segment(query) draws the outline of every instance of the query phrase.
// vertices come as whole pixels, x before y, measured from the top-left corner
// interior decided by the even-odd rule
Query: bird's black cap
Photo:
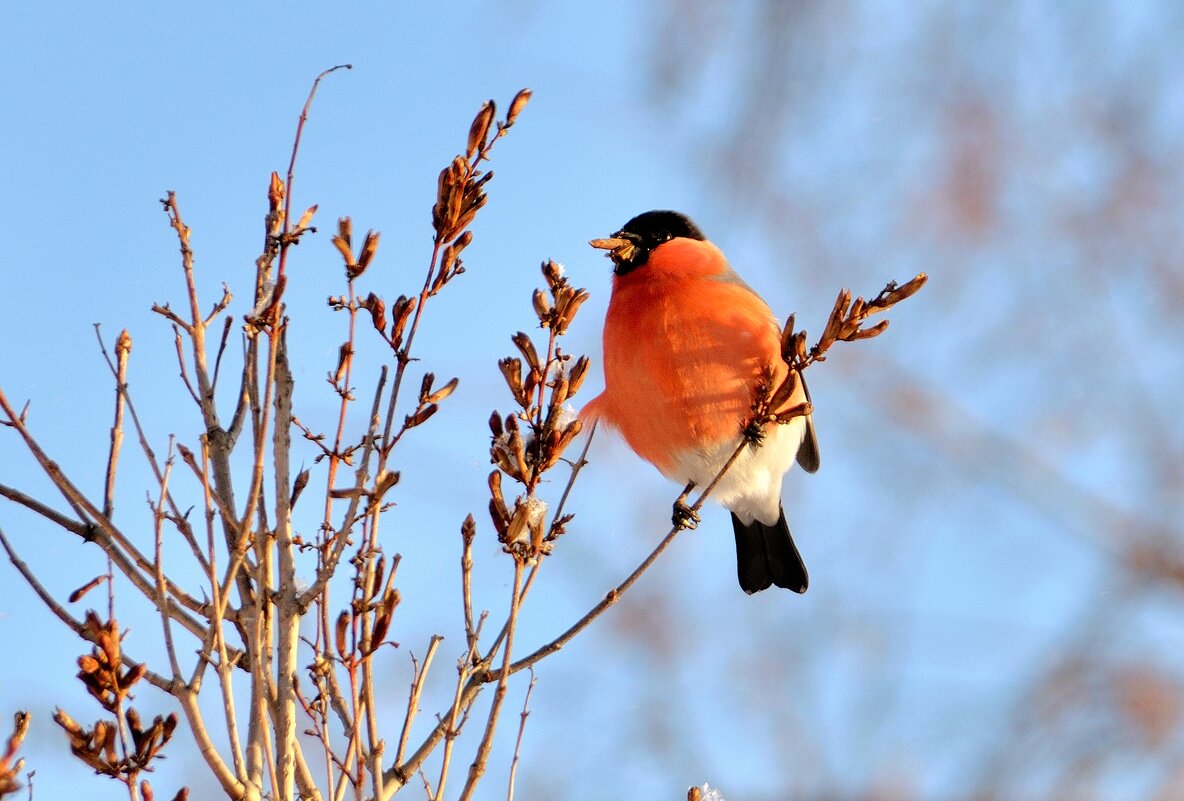
[[[671,239],[684,238],[705,241],[706,237],[698,227],[684,214],[669,210],[652,210],[636,216],[630,220],[618,231],[611,236],[615,240],[626,240],[630,246],[615,248],[609,254],[615,265],[615,272],[619,275],[625,274],[645,264],[652,250]],[[606,247],[612,240],[597,240],[604,243],[600,247]]]
[[[631,234],[639,238],[642,244],[648,245],[651,249],[664,242],[674,238],[683,237],[702,241],[706,238],[700,229],[685,214],[668,210],[652,210],[636,216],[627,222],[616,235],[623,236]]]

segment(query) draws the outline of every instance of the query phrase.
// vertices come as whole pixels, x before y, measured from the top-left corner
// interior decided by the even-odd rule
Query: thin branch
[[[163,529],[165,497],[168,493],[168,484],[173,462],[171,455],[166,461],[165,471],[161,484],[160,495],[154,510],[154,538],[155,548],[154,555],[157,596],[155,603],[160,613],[166,649],[174,681],[181,682],[181,671],[172,634],[170,617],[168,611],[171,602],[167,594],[163,568]]]
[[[524,699],[517,736],[510,768],[507,793],[507,801],[513,801],[514,795],[517,768],[519,763],[520,752],[527,719],[530,714],[529,704],[537,679],[531,669],[531,676]]]
[[[408,707],[397,748],[395,759],[396,765],[402,761],[409,738],[412,725],[417,713],[426,677],[430,668],[439,645],[443,641],[443,637],[439,635],[432,635],[421,669],[415,671],[408,702]]]
[[[587,613],[561,635],[511,666],[511,673],[530,667],[544,657],[559,650],[568,642],[608,608],[616,603],[620,598],[654,562],[685,527],[676,524],[650,553],[627,578],[616,587],[608,592],[605,597]],[[709,485],[702,491],[696,501],[689,508],[692,513],[700,510],[711,493],[736,460],[751,443],[743,439]],[[492,677],[486,676],[485,681],[493,681]]]
[[[133,341],[125,328],[117,339],[115,347],[116,359],[115,373],[116,381],[116,400],[113,425],[110,431],[110,443],[104,492],[103,514],[108,520],[113,518],[116,473],[123,437],[123,420],[127,382],[128,359]],[[102,342],[100,326],[95,324],[95,332],[101,346]]]
[[[511,673],[511,660],[515,631],[520,608],[524,563],[520,556],[515,555],[515,569],[509,617],[509,624],[505,644],[502,667],[499,673],[497,686],[490,707],[483,735],[460,797],[460,801],[469,801],[486,769],[494,735]]]

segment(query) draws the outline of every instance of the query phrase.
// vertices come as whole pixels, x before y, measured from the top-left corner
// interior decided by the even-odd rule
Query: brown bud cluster
[[[585,356],[574,359],[559,348],[556,340],[564,334],[588,294],[584,289],[571,287],[558,264],[550,260],[541,266],[547,288],[534,291],[532,304],[541,328],[549,331],[545,353],[524,331],[510,337],[518,353],[497,363],[518,410],[505,416],[495,411],[489,419],[491,434],[490,461],[499,468],[489,475],[490,514],[500,541],[511,551],[531,557],[549,551],[549,543],[563,530],[557,520],[548,530],[545,524],[546,506],[534,493],[544,473],[557,464],[582,427],[569,405],[585,380],[590,362]],[[502,490],[502,474],[524,486],[525,493],[508,504]]]
[[[404,296],[399,296],[392,308],[392,318],[389,336],[389,341],[393,350],[398,351],[402,345],[405,330],[416,305],[416,298]]]
[[[542,272],[550,290],[551,298],[541,289],[536,290],[533,297],[534,308],[543,329],[554,328],[559,335],[565,334],[569,325],[581,306],[590,295],[584,288],[572,288],[563,275],[562,266],[553,261],[549,260],[542,265]]]
[[[143,677],[147,667],[141,663],[123,670],[121,662],[120,638],[117,621],[113,619],[103,623],[92,609],[87,611],[84,623],[85,637],[96,644],[91,653],[79,658],[80,671],[77,675],[89,692],[108,712],[115,712],[122,701],[126,698],[131,687]]]
[[[511,102],[505,121],[496,121],[496,104],[492,99],[483,103],[470,125],[464,155],[458,155],[439,175],[436,202],[433,207],[432,220],[437,246],[456,245],[480,209],[486,204],[487,196],[483,188],[494,174],[477,169],[477,165],[488,158],[492,146],[512,125],[530,98],[530,91],[525,89],[519,92]],[[444,252],[439,271],[432,286],[433,295],[450,278],[462,271],[458,257],[466,242],[452,253]]]
[[[816,361],[824,361],[826,351],[837,341],[854,341],[876,337],[888,327],[888,321],[884,320],[868,328],[864,328],[863,324],[871,315],[883,312],[919,291],[927,281],[927,274],[920,273],[901,287],[893,280],[875,297],[868,302],[859,296],[852,302],[850,290],[844,289],[840,291],[821,337],[817,343],[807,353],[805,349],[805,331],[798,334],[792,333],[793,317],[788,320],[782,339],[782,355],[800,368]]]
[[[396,556],[387,572],[385,557],[379,555],[368,572],[367,560],[374,557],[372,551],[369,557],[362,555],[355,557],[355,597],[349,608],[338,613],[334,629],[334,643],[339,658],[347,665],[355,665],[381,647],[386,641],[395,610],[401,599],[401,593],[392,585],[399,560]],[[373,623],[365,642],[361,642],[363,621],[373,614]]]
[[[23,758],[16,758],[16,754],[27,734],[31,720],[30,713],[23,711],[19,711],[14,714],[14,725],[12,735],[8,738],[4,752],[0,756],[0,797],[21,790],[21,785],[18,778],[24,770],[25,762]]]
[[[178,721],[176,714],[171,712],[167,717],[157,716],[146,726],[134,708],[129,708],[123,716],[131,737],[127,754],[121,758],[116,748],[118,728],[116,722],[100,720],[86,729],[59,707],[54,714],[53,719],[67,733],[72,753],[99,774],[114,777],[129,778],[146,769],[172,737]]]
[[[338,232],[333,238],[332,242],[343,258],[347,280],[352,281],[362,275],[370,265],[376,253],[379,241],[380,234],[370,229],[366,235],[359,253],[355,258],[352,247],[352,220],[348,217],[343,217],[338,219]]]

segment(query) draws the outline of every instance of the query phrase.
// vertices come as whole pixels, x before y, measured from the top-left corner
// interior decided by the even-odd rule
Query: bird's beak
[[[592,247],[608,251],[607,256],[611,258],[616,262],[623,261],[628,261],[636,247],[634,243],[628,239],[617,237],[594,239],[589,242]]]

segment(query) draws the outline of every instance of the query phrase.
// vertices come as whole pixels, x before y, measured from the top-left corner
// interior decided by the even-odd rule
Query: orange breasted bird
[[[614,265],[613,287],[603,334],[605,391],[586,405],[580,416],[615,427],[634,451],[672,481],[703,487],[710,483],[741,442],[743,425],[751,416],[755,389],[770,368],[779,384],[790,369],[781,357],[781,328],[771,309],[733,270],[724,255],[686,215],[671,211],[649,211],[633,218],[609,238],[591,241],[593,247],[607,250]],[[780,499],[782,480],[795,461],[811,474],[820,466],[817,439],[811,415],[800,415],[785,423],[766,426],[762,444],[746,447],[715,488],[712,497],[730,510],[736,543],[739,584],[750,595],[773,584],[802,593],[807,589],[808,575],[788,527]],[[808,392],[799,374],[795,390],[779,412],[808,402]]]

